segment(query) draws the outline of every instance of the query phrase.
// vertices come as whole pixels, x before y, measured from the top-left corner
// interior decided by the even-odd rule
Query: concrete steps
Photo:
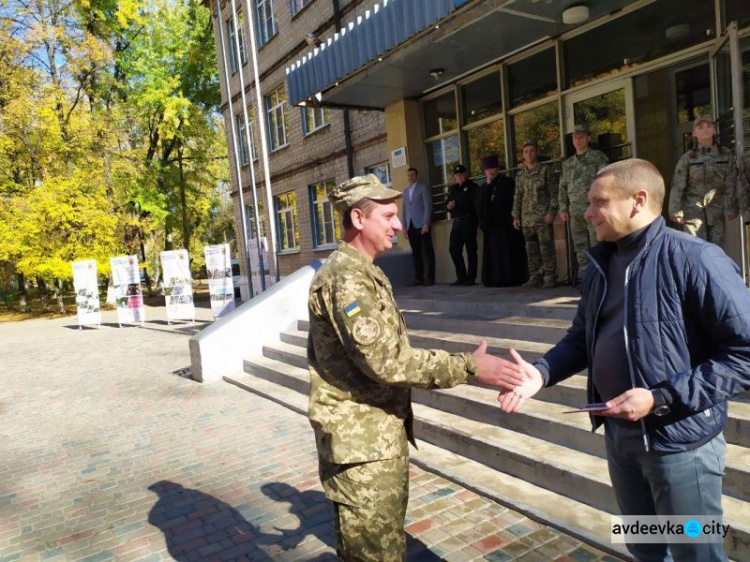
[[[416,435],[420,440],[420,450],[412,454],[413,461],[549,525],[555,526],[619,557],[626,551],[609,541],[610,514],[617,510],[604,458],[603,434],[591,432],[586,414],[563,414],[566,409],[586,403],[586,377],[579,374],[552,388],[543,390],[535,400],[528,401],[521,414],[503,415],[497,407],[497,391],[476,385],[464,385],[450,390],[413,390]],[[399,299],[413,345],[456,352],[473,350],[482,339],[488,342],[491,353],[506,355],[514,347],[530,360],[541,356],[565,334],[578,300],[566,289],[544,292],[545,300],[534,301],[527,294],[511,295],[500,302],[470,300],[468,291],[455,302],[445,298],[420,298],[408,295]],[[301,319],[297,326],[280,333],[280,341],[264,346],[263,355],[245,359],[245,373],[225,378],[229,381],[306,414],[309,389],[306,355],[308,322]],[[725,433],[728,442],[724,496],[725,520],[731,527],[725,546],[732,559],[750,561],[750,403],[740,400],[730,403],[730,418]]]

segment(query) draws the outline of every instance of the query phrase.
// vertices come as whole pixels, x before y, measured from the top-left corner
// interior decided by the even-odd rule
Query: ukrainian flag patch
[[[345,307],[344,312],[346,313],[347,317],[352,317],[356,315],[361,312],[361,309],[358,303],[356,301]]]

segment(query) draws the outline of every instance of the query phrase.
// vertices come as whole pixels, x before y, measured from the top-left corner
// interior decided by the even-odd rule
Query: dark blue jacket
[[[632,386],[661,390],[671,407],[671,412],[663,417],[648,415],[641,422],[646,450],[677,452],[691,449],[708,441],[722,430],[727,418],[728,400],[750,387],[750,296],[735,264],[718,246],[666,227],[664,219],[659,217],[647,229],[643,246],[626,271],[625,279],[623,328]],[[588,402],[599,402],[590,371],[596,337],[597,318],[607,290],[606,270],[616,244],[600,242],[589,253],[591,264],[585,269],[577,314],[565,337],[536,364],[545,379],[545,386],[552,386],[589,366]],[[601,417],[592,416],[594,429],[604,421]]]

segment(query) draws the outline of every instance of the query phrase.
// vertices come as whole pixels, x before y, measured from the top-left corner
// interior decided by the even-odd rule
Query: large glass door
[[[565,119],[566,129],[565,142],[566,156],[570,156],[574,153],[570,133],[577,124],[585,124],[590,128],[592,146],[604,152],[612,162],[635,156],[635,125],[633,105],[632,84],[630,78],[570,93],[565,98]]]
[[[713,103],[716,115],[719,144],[734,151],[741,167],[744,155],[744,109],[742,59],[736,23],[730,23],[710,55],[713,83]],[[747,228],[743,224],[743,220],[736,219],[727,222],[726,251],[742,268],[743,279],[748,283],[748,267],[747,258],[750,253],[747,245],[748,235]]]

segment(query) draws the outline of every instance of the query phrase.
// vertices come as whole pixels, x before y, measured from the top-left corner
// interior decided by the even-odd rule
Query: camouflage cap
[[[402,197],[403,193],[391,189],[382,184],[374,174],[368,174],[364,176],[358,176],[350,179],[336,187],[329,195],[329,200],[333,203],[336,210],[342,211],[352,206],[364,198],[371,199],[377,201],[396,199]]]
[[[702,122],[707,122],[715,125],[715,120],[711,116],[707,114],[703,114],[696,118],[693,123],[693,128],[695,128]]]
[[[588,126],[584,124],[579,124],[574,127],[573,132],[574,133],[583,133],[590,134],[590,131]]]

